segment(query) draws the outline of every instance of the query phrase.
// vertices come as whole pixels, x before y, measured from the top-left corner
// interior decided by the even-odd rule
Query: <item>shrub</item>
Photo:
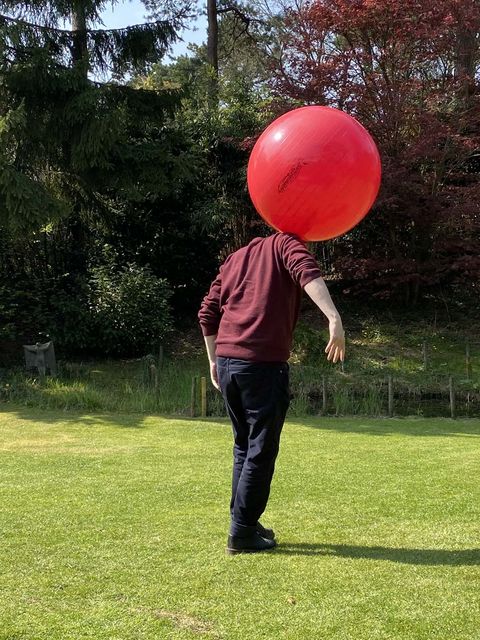
[[[148,267],[143,267],[133,264],[129,264],[116,272],[109,266],[100,266],[92,269],[90,305],[98,350],[108,355],[136,355],[150,351],[166,338],[172,329],[171,309],[169,303],[172,293],[167,280],[156,277]]]

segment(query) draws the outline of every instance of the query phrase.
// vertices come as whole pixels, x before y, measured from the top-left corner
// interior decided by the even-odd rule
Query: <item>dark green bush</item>
[[[88,303],[90,290],[87,281],[82,278],[77,278],[73,286],[64,287],[61,283],[53,287],[49,302],[52,318],[49,327],[49,334],[62,355],[76,355],[80,353],[88,353],[92,345],[96,343],[96,338],[92,316]],[[98,353],[98,346],[94,352]]]
[[[143,267],[133,264],[128,264],[120,270],[115,271],[110,266],[101,266],[94,268],[92,272],[90,298],[90,308],[95,336],[94,340],[99,351],[107,355],[139,355],[150,351],[161,343],[172,330],[172,321],[170,303],[172,292],[167,280],[155,276],[148,267]]]

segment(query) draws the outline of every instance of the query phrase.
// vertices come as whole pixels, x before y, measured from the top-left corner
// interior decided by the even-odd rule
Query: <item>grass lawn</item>
[[[234,639],[469,640],[480,639],[480,421],[335,419],[292,419],[286,424],[269,506],[263,522],[276,528],[280,548],[265,555],[225,556],[231,457],[231,433],[226,422],[110,414],[96,415],[9,407],[0,414],[0,640],[134,640],[211,638]]]

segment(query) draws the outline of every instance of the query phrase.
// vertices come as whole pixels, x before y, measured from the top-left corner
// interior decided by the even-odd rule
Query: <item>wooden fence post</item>
[[[158,392],[159,386],[158,371],[156,366],[152,363],[150,366],[150,379],[155,392]]]
[[[207,392],[206,377],[202,376],[201,379],[201,415],[202,417],[206,417],[207,413]]]
[[[455,398],[455,391],[454,387],[453,378],[451,375],[449,378],[449,389],[450,401],[450,405],[451,419],[455,419],[456,415]]]
[[[197,382],[197,377],[193,375],[192,379],[191,390],[191,398],[190,415],[191,417],[195,417],[196,400]]]
[[[388,417],[393,417],[394,398],[393,391],[393,379],[391,375],[389,375],[388,378]]]

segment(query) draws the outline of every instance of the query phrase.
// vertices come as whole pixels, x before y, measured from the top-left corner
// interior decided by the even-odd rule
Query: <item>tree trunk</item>
[[[72,57],[74,66],[81,68],[86,78],[88,75],[89,66],[88,55],[88,47],[86,21],[86,16],[84,0],[76,0],[72,6],[71,20],[72,24],[73,40]]]
[[[81,74],[86,81],[88,80],[89,64],[88,45],[86,19],[85,0],[75,0],[72,4],[71,20],[73,40],[72,55],[73,65]],[[85,230],[82,221],[81,211],[82,207],[78,201],[74,200],[72,213],[66,221],[67,236],[70,246],[68,261],[68,269],[74,276],[86,273],[85,241]]]
[[[459,19],[459,25],[456,36],[456,45],[454,74],[456,78],[460,83],[460,93],[467,106],[475,90],[475,78],[476,66],[478,55],[478,43],[477,36],[480,25],[480,21],[478,17],[480,14],[480,2],[477,0],[472,0],[471,8],[472,14],[478,16],[474,23],[460,14]]]
[[[212,69],[212,75],[209,90],[209,98],[211,103],[217,103],[218,99],[218,21],[217,0],[207,0],[207,18],[208,22],[207,37],[207,60]]]

